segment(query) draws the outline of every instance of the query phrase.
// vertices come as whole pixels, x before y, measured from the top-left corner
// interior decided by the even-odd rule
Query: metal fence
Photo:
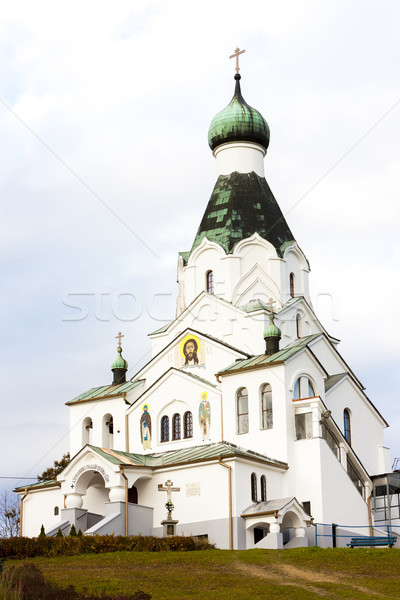
[[[387,536],[389,541],[390,536],[400,536],[400,526],[393,526],[372,527],[372,532],[370,526],[341,525],[333,523],[314,523],[315,529],[315,546],[330,547],[346,547],[354,537],[378,537]]]

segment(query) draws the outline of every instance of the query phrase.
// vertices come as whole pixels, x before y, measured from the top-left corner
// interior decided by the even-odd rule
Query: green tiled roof
[[[218,375],[244,370],[251,368],[258,368],[273,363],[285,361],[295,354],[303,349],[309,343],[323,334],[317,333],[297,339],[289,345],[272,355],[268,356],[264,354],[252,357],[252,358],[236,361],[218,373]]]
[[[32,490],[45,488],[48,487],[59,486],[60,484],[53,479],[49,480],[47,480],[38,482],[28,485],[21,486],[17,487],[14,491],[22,491],[26,489]]]
[[[269,312],[269,307],[260,299],[252,299],[244,305],[243,304],[240,308],[244,310],[244,311],[248,313],[260,310],[265,310]]]
[[[219,176],[209,201],[192,246],[191,252],[200,245],[204,237],[222,246],[226,253],[232,253],[235,245],[240,241],[257,233],[273,245],[279,256],[282,256],[282,247],[289,242],[295,242],[294,237],[264,177],[261,177],[254,172],[248,173],[234,173]]]
[[[336,383],[348,375],[348,373],[340,373],[327,377],[325,381],[325,392],[329,391]]]
[[[119,395],[125,394],[129,392],[143,382],[143,380],[138,380],[133,382],[127,382],[117,385],[108,385],[92,388],[76,397],[72,400],[65,404],[69,405],[80,402]]]
[[[144,454],[122,452],[114,450],[109,452],[105,449],[100,448],[93,446],[87,446],[92,450],[96,452],[110,462],[117,465],[134,465],[154,468],[172,465],[215,459],[219,457],[236,456],[242,456],[248,458],[265,462],[286,468],[287,463],[273,459],[265,455],[242,448],[228,442],[221,442],[175,450],[143,455]]]

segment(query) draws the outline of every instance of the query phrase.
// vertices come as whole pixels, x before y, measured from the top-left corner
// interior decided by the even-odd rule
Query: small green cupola
[[[274,315],[272,307],[272,301],[270,298],[270,307],[269,324],[264,332],[264,338],[266,342],[266,355],[269,356],[279,351],[279,344],[281,337],[281,330],[275,325],[274,320]]]
[[[237,72],[234,77],[236,81],[234,96],[228,106],[215,115],[211,122],[209,129],[208,136],[209,146],[213,152],[220,145],[230,142],[240,141],[245,142],[253,142],[261,145],[267,150],[270,138],[270,130],[267,122],[259,111],[248,105],[244,99],[241,93],[240,81],[241,77]]]
[[[126,373],[128,369],[128,362],[124,359],[122,355],[121,338],[124,337],[120,331],[116,337],[119,341],[119,345],[117,348],[118,355],[117,356],[112,363],[111,368],[113,375],[113,385],[118,385],[126,382]]]

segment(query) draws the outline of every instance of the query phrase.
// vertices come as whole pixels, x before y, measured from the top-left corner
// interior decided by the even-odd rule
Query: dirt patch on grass
[[[337,573],[332,574],[320,573],[314,571],[285,564],[262,567],[240,563],[236,563],[237,570],[256,577],[262,578],[283,586],[294,586],[313,593],[318,596],[335,599],[338,597],[335,594],[314,585],[316,584],[323,583],[345,586],[357,591],[365,594],[369,597],[384,598],[388,599],[388,596],[356,584],[347,577]]]

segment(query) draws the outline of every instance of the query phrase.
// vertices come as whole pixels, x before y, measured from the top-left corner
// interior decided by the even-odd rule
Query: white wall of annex
[[[59,487],[33,492],[29,493],[23,501],[23,511],[22,534],[25,537],[36,537],[39,535],[42,523],[46,531],[47,530],[61,521],[61,509],[64,508],[64,498]],[[58,507],[59,515],[54,515],[54,507]]]
[[[87,443],[102,447],[111,447],[114,449],[125,450],[125,410],[127,406],[121,397],[109,399],[97,400],[75,404],[69,407],[70,413],[70,452],[72,457]],[[113,416],[113,427],[114,433],[108,444],[103,434],[103,418],[108,414]],[[92,422],[92,428],[85,431],[89,434],[86,443],[84,431],[86,424],[90,419]]]
[[[208,463],[155,471],[151,480],[143,481],[140,486],[139,493],[139,501],[142,506],[154,506],[154,526],[158,527],[166,516],[167,512],[165,506],[167,499],[167,492],[158,490],[158,484],[164,485],[168,479],[172,480],[174,487],[180,487],[180,492],[172,492],[172,501],[174,505],[173,517],[179,520],[180,524],[218,519],[228,518],[229,506],[228,469],[219,465],[217,461]],[[193,496],[193,489],[197,490]],[[189,531],[184,533],[190,535]]]

